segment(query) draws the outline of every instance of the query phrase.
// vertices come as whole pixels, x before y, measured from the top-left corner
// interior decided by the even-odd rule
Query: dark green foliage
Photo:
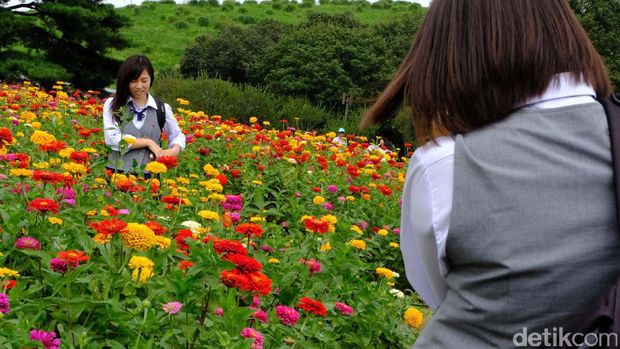
[[[209,19],[206,17],[198,17],[196,21],[197,26],[206,27],[209,25]]]
[[[409,31],[401,30],[408,24],[397,26],[391,33],[386,29],[369,27],[361,24],[350,14],[331,16],[323,14],[312,14],[307,21],[285,35],[275,44],[267,48],[254,65],[250,73],[252,83],[265,86],[271,90],[287,95],[307,98],[312,102],[330,108],[341,108],[342,93],[350,93],[357,97],[372,97],[383,89],[408,48],[414,26]],[[394,25],[385,25],[388,29]]]
[[[274,21],[266,21],[244,28],[233,26],[224,26],[220,28],[220,34],[216,37],[208,37],[202,36],[196,39],[195,43],[185,51],[180,67],[181,74],[186,77],[196,77],[202,72],[211,77],[215,77],[236,82],[245,82],[249,80],[248,71],[264,50],[277,41],[288,26]]]
[[[302,0],[300,7],[305,8],[307,8],[312,7],[316,5],[315,0]]]
[[[267,120],[276,126],[281,119],[288,119],[291,125],[305,129],[320,129],[331,116],[323,109],[313,106],[306,100],[297,98],[285,97],[256,88],[249,85],[235,85],[229,82],[201,77],[190,79],[175,77],[159,77],[153,87],[155,93],[158,97],[170,102],[174,108],[176,97],[182,96],[191,102],[192,109],[201,110],[210,115],[220,115],[228,117],[234,117],[239,121],[247,122],[251,116],[261,116],[261,120]]]
[[[620,0],[568,0],[571,6],[599,52],[602,55],[609,70],[610,77],[617,90],[620,90]]]
[[[237,19],[238,22],[246,25],[253,24],[257,22],[255,18],[251,16],[239,16]]]
[[[295,11],[296,7],[297,6],[292,3],[290,3],[286,5],[283,10],[286,12],[291,12]]]
[[[183,21],[178,21],[174,23],[174,27],[177,29],[181,30],[189,28],[189,24],[187,22]]]
[[[120,36],[119,29],[129,21],[116,13],[112,5],[106,5],[97,0],[43,0],[39,2],[26,2],[8,7],[8,0],[0,0],[0,62],[5,63],[0,66],[0,79],[11,79],[16,76],[24,76],[34,79],[46,80],[43,76],[57,72],[56,80],[63,78],[73,82],[76,86],[88,89],[105,87],[116,74],[120,62],[106,57],[107,50],[111,48],[121,49],[128,46],[127,41]],[[14,45],[18,43],[26,48],[28,53],[16,54]]]

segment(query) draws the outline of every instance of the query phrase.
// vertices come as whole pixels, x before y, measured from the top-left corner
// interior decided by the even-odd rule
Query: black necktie
[[[131,112],[132,112],[137,115],[138,121],[142,121],[145,117],[146,116],[145,113],[148,107],[149,106],[144,107],[142,110],[138,111],[134,108],[133,103],[132,104],[130,107]]]

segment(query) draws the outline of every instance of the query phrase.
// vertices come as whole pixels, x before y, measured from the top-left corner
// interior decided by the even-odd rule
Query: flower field
[[[192,110],[184,99],[176,113],[189,145],[177,158],[163,157],[147,166],[159,179],[145,179],[105,172],[106,150],[102,134],[102,102],[96,93],[75,91],[61,83],[46,92],[28,84],[0,85],[0,348],[405,348],[415,341],[425,311],[415,294],[407,290],[399,247],[399,200],[407,164],[394,153],[369,153],[364,139],[350,136],[348,147],[337,147],[329,142],[330,136],[297,131],[284,119],[276,126],[254,119],[247,125]]]

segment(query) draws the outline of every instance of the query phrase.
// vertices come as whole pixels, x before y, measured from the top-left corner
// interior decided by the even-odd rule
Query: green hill
[[[333,14],[350,12],[364,24],[374,24],[388,21],[396,15],[405,15],[421,7],[416,3],[384,1],[372,4],[363,1],[334,4],[309,5],[292,2],[277,2],[267,1],[259,3],[246,2],[242,4],[225,1],[224,5],[210,6],[205,3],[179,5],[169,2],[144,2],[141,6],[131,5],[118,9],[119,13],[131,19],[122,32],[132,43],[132,48],[112,52],[111,56],[122,60],[131,54],[144,53],[150,57],[158,71],[177,70],[184,51],[198,35],[216,35],[222,24],[237,24],[243,26],[267,19],[271,19],[290,24],[301,23],[309,11]]]

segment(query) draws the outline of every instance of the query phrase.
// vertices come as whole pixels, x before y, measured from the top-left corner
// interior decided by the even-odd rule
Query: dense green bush
[[[208,18],[203,16],[204,17],[198,17],[196,21],[197,26],[206,27],[209,25],[209,20]]]
[[[263,50],[275,43],[289,26],[273,21],[264,21],[244,28],[232,25],[222,25],[219,36],[213,37],[200,36],[196,39],[194,44],[186,50],[180,65],[180,72],[186,77],[195,77],[204,72],[211,77],[216,77],[234,82],[245,82],[249,81],[248,70],[260,56]]]
[[[183,21],[178,21],[174,23],[175,28],[181,30],[189,28],[189,24],[187,22]]]
[[[276,124],[282,119],[287,119],[291,124],[304,129],[321,129],[328,120],[334,116],[323,109],[311,105],[308,101],[303,99],[286,97],[274,94],[249,85],[236,85],[226,81],[201,77],[190,79],[175,77],[158,77],[153,87],[154,94],[173,106],[177,106],[176,98],[181,97],[190,101],[192,109],[204,111],[210,115],[221,115],[225,117],[233,117],[240,121],[247,122],[251,116],[260,116],[262,120],[266,120]]]
[[[68,71],[61,66],[45,60],[41,58],[36,58],[28,55],[15,52],[8,52],[6,53],[0,53],[0,74],[5,82],[16,82],[26,80],[30,80],[38,82],[43,86],[49,88],[58,80],[67,81],[73,77]]]

